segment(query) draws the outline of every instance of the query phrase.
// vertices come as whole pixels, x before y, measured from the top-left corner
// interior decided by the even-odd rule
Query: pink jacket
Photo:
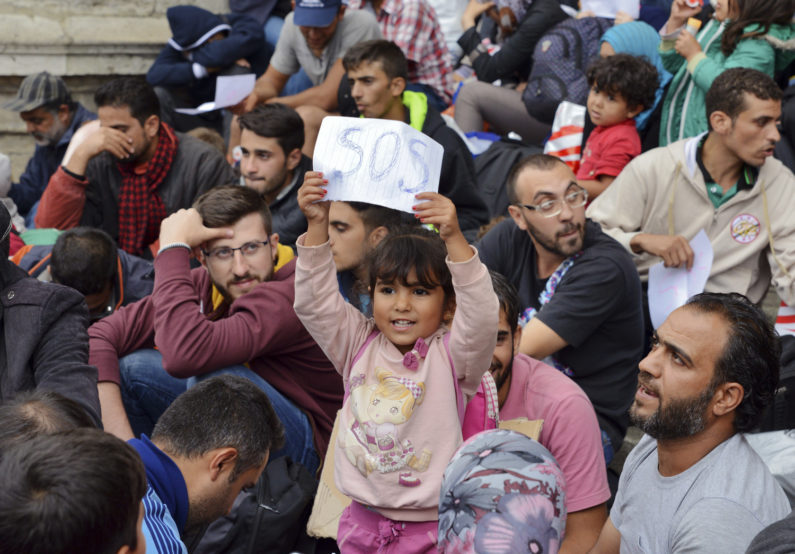
[[[299,255],[295,279],[295,310],[299,318],[342,376],[348,394],[341,413],[339,435],[335,450],[335,477],[338,488],[345,494],[391,519],[407,521],[437,520],[441,480],[447,464],[462,440],[451,361],[464,395],[471,398],[490,364],[496,342],[499,308],[488,271],[476,255],[465,263],[448,262],[456,294],[456,313],[450,330],[443,326],[425,339],[429,351],[412,370],[403,364],[404,356],[380,333],[372,340],[354,363],[354,359],[374,328],[374,322],[344,301],[338,290],[335,267],[328,243],[315,247],[304,247],[302,236],[297,243]],[[442,339],[449,332],[449,355]],[[386,406],[399,408],[379,414]]]

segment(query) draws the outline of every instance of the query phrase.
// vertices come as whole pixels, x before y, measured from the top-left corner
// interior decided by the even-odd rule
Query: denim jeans
[[[263,26],[265,41],[271,48],[273,51],[277,43],[285,20],[281,17],[270,15]]]
[[[129,422],[136,437],[140,437],[141,433],[151,436],[152,430],[159,417],[177,396],[186,390],[188,379],[174,378],[163,369],[162,356],[159,351],[152,349],[140,349],[120,359],[121,388],[122,398]]]
[[[304,70],[300,69],[299,71],[289,77],[280,95],[281,96],[289,96],[294,95],[314,86],[312,82]],[[270,16],[265,23],[263,28],[267,45],[271,52],[274,51],[284,23],[284,19],[276,16]]]
[[[288,79],[280,95],[281,96],[289,96],[294,95],[314,86],[308,75],[302,67],[299,71],[291,75]]]
[[[120,366],[123,402],[134,433],[137,437],[142,433],[150,435],[155,423],[159,417],[176,397],[198,381],[222,374],[232,374],[241,376],[250,380],[267,395],[277,416],[284,426],[285,444],[283,448],[270,454],[272,459],[288,454],[293,460],[302,464],[313,474],[319,466],[319,458],[314,446],[312,427],[307,416],[294,404],[253,371],[244,366],[233,366],[188,379],[181,379],[170,376],[163,368],[161,354],[156,350],[142,349],[120,359]]]

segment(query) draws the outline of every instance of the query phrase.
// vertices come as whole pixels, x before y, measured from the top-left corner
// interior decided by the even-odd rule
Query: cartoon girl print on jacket
[[[411,470],[422,472],[426,470],[430,462],[431,452],[425,449],[418,455],[409,439],[399,437],[399,426],[409,420],[416,406],[421,405],[425,391],[425,384],[408,378],[395,376],[390,371],[376,368],[377,384],[365,385],[363,373],[351,380],[351,408],[355,419],[342,440],[344,450],[348,459],[365,477],[374,471],[381,473],[399,472],[398,483],[405,486],[415,486],[421,483],[420,479],[414,476]]]

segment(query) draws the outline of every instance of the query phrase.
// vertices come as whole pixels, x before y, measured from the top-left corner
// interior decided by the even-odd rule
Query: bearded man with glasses
[[[597,414],[607,464],[621,445],[630,421],[627,414],[636,386],[636,368],[642,354],[643,341],[640,281],[629,254],[615,241],[603,233],[598,225],[585,219],[587,192],[578,185],[574,173],[558,158],[540,153],[520,160],[510,173],[506,184],[511,218],[495,226],[479,243],[480,256],[489,268],[502,274],[516,287],[520,298],[520,324],[523,328],[519,352],[549,363],[572,378],[586,393]]]
[[[193,380],[223,373],[233,373],[248,378],[265,391],[285,429],[285,447],[271,456],[275,459],[285,453],[314,473],[325,453],[336,412],[341,405],[343,392],[340,376],[298,320],[293,309],[295,260],[291,249],[280,245],[278,234],[272,232],[271,216],[266,200],[254,189],[238,186],[217,187],[202,195],[191,209],[177,211],[162,222],[159,239],[160,249],[155,260],[155,281],[153,295],[120,310],[90,328],[90,362],[99,368],[99,392],[104,429],[125,439],[149,433],[160,414]],[[190,252],[196,252],[202,267],[190,270]]]

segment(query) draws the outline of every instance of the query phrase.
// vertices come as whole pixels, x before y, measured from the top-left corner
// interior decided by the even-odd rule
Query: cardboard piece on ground
[[[330,538],[336,540],[340,517],[345,508],[351,503],[351,499],[340,492],[337,488],[334,481],[334,445],[336,444],[339,426],[340,412],[338,411],[333,428],[320,478],[320,482],[307,525],[307,533],[311,536],[317,538]]]
[[[314,151],[313,170],[323,172],[328,182],[326,200],[359,201],[413,213],[411,206],[418,204],[414,194],[428,191],[437,192],[444,150],[441,145],[426,135],[399,121],[331,116],[323,119]]]
[[[499,429],[512,430],[523,434],[537,441],[539,440],[541,430],[542,430],[544,420],[529,420],[526,418],[515,418],[517,419],[505,420],[501,420],[499,423]]]

